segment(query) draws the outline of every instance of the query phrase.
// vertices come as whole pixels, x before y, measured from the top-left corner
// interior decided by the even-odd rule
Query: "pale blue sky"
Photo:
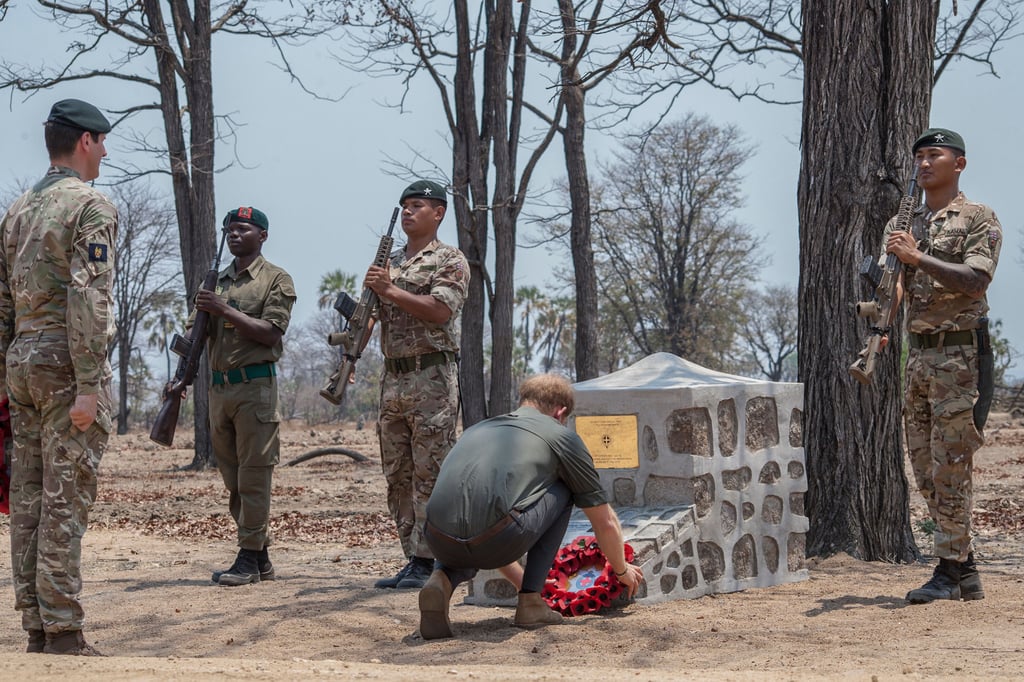
[[[303,93],[268,62],[273,56],[255,43],[230,39],[214,43],[216,111],[245,125],[238,131],[237,152],[241,162],[217,177],[217,215],[247,203],[266,211],[272,224],[264,254],[293,274],[299,295],[294,318],[302,322],[316,311],[316,289],[322,274],[336,268],[363,275],[404,183],[387,174],[387,158],[413,163],[412,148],[424,152],[442,169],[451,166],[436,91],[425,83],[413,90],[405,115],[378,105],[381,100],[398,98],[401,86],[397,80],[369,80],[338,68],[322,47],[306,46],[294,58],[311,89],[336,93],[352,88],[341,102],[317,101]],[[989,295],[993,318],[1003,320],[1003,332],[1015,347],[1024,352],[1024,319],[1013,299],[1024,287],[1020,258],[1024,209],[1017,199],[1021,175],[1004,151],[1014,145],[1024,90],[1024,45],[1023,37],[996,55],[996,68],[1002,79],[984,75],[978,66],[960,63],[945,75],[934,93],[931,124],[961,131],[968,147],[969,163],[961,184],[968,196],[993,206],[1005,230],[1000,265]],[[758,151],[745,168],[747,205],[736,216],[765,238],[765,247],[772,260],[761,277],[765,283],[796,284],[798,279],[798,237],[796,193],[799,164],[800,108],[737,101],[709,88],[692,88],[674,107],[680,117],[689,110],[739,127]],[[73,96],[111,107],[153,100],[156,91],[116,82],[99,83],[77,82],[25,99],[17,94],[0,104],[0,188],[37,177],[46,167],[41,125],[53,100]],[[63,50],[64,40],[55,40],[52,27],[28,14],[22,2],[0,24],[0,48],[5,58],[31,63],[47,58],[47,50]],[[517,284],[548,285],[555,261],[541,249],[521,250],[517,257]],[[554,143],[537,179],[542,185],[563,174],[560,164],[561,143]],[[613,141],[588,132],[590,168],[610,156]],[[455,244],[454,224],[450,216],[441,228],[441,239]],[[223,145],[218,151],[218,166],[231,161],[231,150]],[[108,146],[111,158],[119,154],[116,130]],[[1019,361],[1010,374],[1021,375],[1024,364]],[[799,87],[791,83],[782,86],[799,96]],[[149,122],[159,136],[159,123],[153,118]]]

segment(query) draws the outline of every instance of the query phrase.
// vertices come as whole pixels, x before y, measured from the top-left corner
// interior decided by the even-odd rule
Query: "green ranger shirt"
[[[215,292],[230,305],[250,317],[267,321],[285,333],[290,320],[291,309],[296,299],[294,284],[289,274],[260,255],[244,270],[237,272],[235,261],[220,272]],[[283,354],[283,340],[279,340],[274,346],[267,346],[243,337],[235,332],[234,326],[221,317],[213,316],[210,320],[208,350],[211,370],[224,372],[250,365],[276,362]]]
[[[78,395],[96,394],[112,375],[107,358],[107,351],[115,329],[112,291],[118,218],[117,211],[106,196],[81,180],[72,169],[51,167],[46,177],[15,201],[1,222],[3,254],[0,260],[0,391],[6,392],[6,351],[16,336],[37,333],[66,334],[73,365]]]
[[[985,204],[969,201],[961,191],[946,207],[931,214],[925,205],[916,210],[912,220],[912,231],[921,251],[942,261],[957,264],[965,264],[992,277],[996,268],[1002,241],[1002,230],[994,211]],[[908,303],[907,331],[919,334],[934,334],[942,332],[976,329],[979,321],[989,310],[986,296],[974,298],[964,293],[952,291],[920,269],[906,267],[904,277],[905,299]],[[882,263],[886,257],[884,244],[895,225],[895,217],[886,226],[883,238]]]
[[[538,500],[559,479],[570,489],[575,506],[586,508],[598,506],[608,501],[587,448],[577,434],[532,407],[523,406],[512,413],[483,421],[466,430],[443,462],[427,506],[427,519],[440,530],[452,536],[467,539],[479,534],[503,518],[512,509],[522,511]]]

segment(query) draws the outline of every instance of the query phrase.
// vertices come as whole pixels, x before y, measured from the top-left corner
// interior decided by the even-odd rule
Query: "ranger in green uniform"
[[[973,553],[971,524],[973,455],[983,443],[983,431],[992,397],[992,354],[988,332],[986,291],[995,272],[1002,240],[1002,228],[991,207],[968,200],[959,189],[959,178],[967,163],[963,138],[949,129],[933,128],[925,131],[913,144],[919,185],[925,192],[925,203],[914,215],[911,232],[894,229],[894,220],[886,228],[885,251],[895,254],[904,265],[901,291],[907,302],[907,326],[910,347],[906,367],[904,412],[908,449],[916,482],[935,524],[934,553],[940,559],[931,580],[905,597],[912,603],[927,603],[937,599],[976,600],[985,597]]]
[[[463,252],[436,239],[448,205],[444,186],[431,181],[420,180],[405,188],[400,198],[402,227],[408,242],[391,254],[387,268],[371,267],[363,284],[379,295],[379,316],[384,364],[378,425],[382,465],[387,481],[388,504],[408,563],[394,576],[376,581],[376,588],[420,589],[430,574],[434,558],[423,536],[426,505],[443,459],[454,442],[458,409],[458,387],[459,315],[468,291],[469,268]]]
[[[219,275],[216,292],[199,290],[195,308],[211,314],[208,351],[212,377],[209,406],[212,441],[217,464],[229,494],[229,510],[237,526],[239,551],[232,567],[213,573],[212,581],[229,587],[274,579],[275,573],[269,558],[269,516],[273,467],[279,462],[279,414],[275,364],[283,353],[283,341],[296,295],[291,276],[281,268],[264,259],[261,253],[270,226],[266,215],[254,207],[243,207],[230,211],[224,218],[228,247],[235,259]]]
[[[70,99],[54,103],[45,126],[45,140],[51,163],[46,175],[12,205],[1,222],[3,255],[0,259],[0,391],[9,394],[15,445],[11,466],[11,547],[16,609],[22,612],[22,625],[28,634],[27,651],[59,654],[100,655],[82,636],[84,616],[79,597],[81,589],[81,542],[97,489],[97,470],[111,430],[110,378],[107,349],[114,333],[112,287],[118,213],[108,199],[86,183],[98,177],[110,123],[94,105]]]

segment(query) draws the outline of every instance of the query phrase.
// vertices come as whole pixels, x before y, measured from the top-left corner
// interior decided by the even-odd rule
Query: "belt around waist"
[[[454,351],[437,351],[420,355],[397,358],[385,358],[384,363],[386,370],[391,373],[406,373],[423,369],[438,365],[455,362],[459,359]]]
[[[908,340],[911,348],[920,349],[926,349],[939,348],[949,346],[974,345],[975,341],[975,330],[962,330],[950,332],[942,332],[935,334],[926,334],[908,333]]]
[[[212,381],[213,385],[244,383],[256,378],[266,378],[276,376],[276,368],[275,364],[271,362],[248,365],[243,367],[229,370],[225,372],[217,371],[212,371]]]
[[[507,515],[491,526],[482,532],[470,538],[457,538],[443,531],[427,520],[425,524],[428,533],[438,539],[443,540],[463,546],[472,545],[478,545],[492,538],[509,526],[514,523],[520,514],[517,510],[511,510]]]

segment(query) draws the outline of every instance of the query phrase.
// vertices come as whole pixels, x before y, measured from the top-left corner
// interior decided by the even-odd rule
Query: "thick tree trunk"
[[[799,378],[805,385],[804,439],[809,483],[806,506],[811,522],[806,548],[809,555],[828,555],[843,551],[865,560],[910,561],[919,556],[910,527],[907,483],[903,466],[899,353],[901,335],[897,330],[877,369],[872,387],[861,386],[847,371],[863,345],[866,328],[854,316],[854,304],[866,295],[856,272],[864,254],[878,254],[884,222],[895,212],[911,168],[911,141],[927,124],[930,104],[931,66],[938,2],[889,3],[882,0],[838,0],[802,3],[805,69],[801,168],[798,197],[800,226]]]
[[[516,196],[516,152],[519,142],[518,125],[521,101],[515,94],[515,83],[509,98],[508,76],[513,40],[513,16],[511,3],[497,2],[489,7],[486,19],[488,40],[484,55],[484,107],[490,111],[490,127],[493,153],[494,185],[492,201],[492,221],[495,243],[495,283],[490,318],[492,328],[489,402],[491,414],[501,414],[511,411],[512,393],[512,350],[513,344],[514,272],[518,207]],[[522,12],[528,11],[525,3]]]
[[[463,427],[467,428],[488,416],[485,393],[484,328],[484,313],[488,302],[486,294],[486,270],[488,211],[487,169],[489,164],[489,144],[477,121],[477,105],[474,80],[469,11],[465,0],[457,0],[454,4],[458,50],[454,89],[454,104],[456,124],[453,130],[453,185],[450,206],[454,211],[458,235],[458,245],[469,261],[471,277],[468,295],[462,311],[460,381],[463,416]]]
[[[562,97],[566,111],[566,121],[562,136],[571,207],[570,243],[574,269],[576,302],[575,379],[580,382],[598,376],[599,354],[597,329],[598,307],[597,280],[591,238],[591,216],[590,191],[584,142],[585,124],[584,91],[582,87],[576,59],[577,31],[575,9],[572,0],[558,0],[563,28],[563,41],[561,58]]]
[[[187,42],[181,46],[183,74],[189,108],[189,145],[186,146],[178,89],[177,58],[171,46],[159,0],[145,0],[145,12],[156,43],[155,53],[161,94],[160,105],[165,128],[176,213],[179,226],[179,241],[188,301],[192,301],[213,259],[215,248],[213,172],[214,131],[210,42],[209,30],[187,30],[183,28],[178,32]],[[199,372],[191,390],[194,406],[195,452],[191,468],[202,468],[214,462],[209,433],[208,404],[208,363],[204,355]],[[189,26],[209,27],[209,0],[195,0],[195,13]],[[184,0],[172,0],[175,16],[188,17],[190,9]]]

